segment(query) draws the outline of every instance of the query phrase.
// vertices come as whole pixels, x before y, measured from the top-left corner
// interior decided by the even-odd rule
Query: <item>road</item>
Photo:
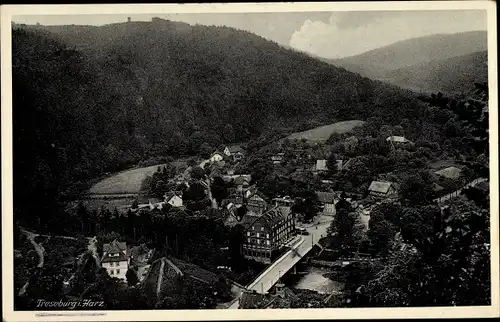
[[[294,245],[292,249],[279,258],[274,262],[248,286],[248,290],[254,290],[258,293],[266,293],[278,280],[282,276],[289,270],[305,255],[312,249],[313,245],[317,243],[322,237],[326,235],[327,230],[334,217],[329,216],[319,215],[312,224],[302,224],[298,223],[296,227],[303,227],[308,231],[309,235],[301,236],[300,242]],[[239,301],[235,301],[228,309],[238,309],[239,305]]]

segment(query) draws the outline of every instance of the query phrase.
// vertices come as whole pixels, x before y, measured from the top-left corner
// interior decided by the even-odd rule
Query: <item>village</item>
[[[178,212],[206,219],[209,212],[220,220],[225,228],[237,234],[238,246],[228,240],[220,249],[226,256],[212,271],[158,250],[148,242],[129,244],[119,234],[104,242],[88,236],[86,252],[92,256],[78,256],[78,264],[66,259],[69,277],[63,283],[68,289],[78,272],[87,265],[84,260],[90,260],[97,269],[101,268],[123,288],[136,288],[142,285],[159,299],[165,296],[165,290],[172,287],[174,276],[187,276],[201,288],[212,289],[217,284],[213,306],[233,309],[291,307],[297,303],[323,307],[337,301],[342,294],[342,282],[335,282],[336,286],[326,291],[319,289],[312,290],[307,285],[298,290],[291,287],[311,278],[311,268],[317,267],[315,283],[331,284],[332,280],[324,277],[326,272],[342,270],[354,263],[378,258],[369,248],[341,250],[335,249],[331,240],[335,234],[330,226],[337,216],[347,216],[347,209],[356,216],[354,221],[359,233],[366,237],[370,228],[370,214],[372,209],[385,203],[398,203],[400,183],[382,179],[370,181],[364,193],[334,189],[330,166],[338,174],[347,172],[354,159],[313,158],[312,152],[322,145],[301,140],[292,143],[281,140],[263,162],[269,163],[277,174],[288,163],[300,164],[295,170],[295,180],[306,186],[310,193],[290,195],[277,194],[268,197],[250,173],[241,173],[241,164],[249,157],[245,144],[229,145],[212,153],[208,159],[203,159],[180,171],[169,171],[159,166],[156,174],[171,177],[161,186],[172,188],[163,192],[163,199],[150,198],[148,203],[135,202],[121,209],[128,216]],[[473,185],[487,185],[486,179],[466,178],[459,167],[449,166],[434,171],[433,175],[441,182],[457,182],[454,192],[434,183],[433,190],[434,201],[440,203],[459,195],[462,188]],[[389,153],[412,149],[415,144],[402,136],[390,136],[385,139]],[[246,279],[239,279],[232,270],[230,258],[239,256],[259,269],[245,272]],[[344,135],[342,141],[347,151],[357,144],[357,137]],[[391,241],[406,248],[398,232]],[[31,237],[30,241],[37,249],[44,248]],[[175,246],[178,254],[179,240],[174,240]],[[193,198],[193,190],[199,193]],[[317,295],[311,297],[310,291]],[[166,236],[165,243],[170,244]]]

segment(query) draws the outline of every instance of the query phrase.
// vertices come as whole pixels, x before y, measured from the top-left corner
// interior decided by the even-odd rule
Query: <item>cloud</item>
[[[385,46],[401,40],[440,33],[454,33],[475,30],[486,30],[486,11],[470,10],[468,11],[407,11],[363,12],[333,12],[328,22],[308,19],[292,35],[290,39],[290,46],[299,50],[308,52],[318,56],[329,58],[339,58],[358,54],[373,49]]]

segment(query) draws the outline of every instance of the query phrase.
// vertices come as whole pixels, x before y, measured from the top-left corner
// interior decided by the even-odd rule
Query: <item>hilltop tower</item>
[[[128,17],[127,20],[127,22],[131,22],[131,17]]]

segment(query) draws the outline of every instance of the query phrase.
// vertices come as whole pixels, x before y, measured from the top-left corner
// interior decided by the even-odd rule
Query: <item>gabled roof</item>
[[[252,179],[248,177],[250,176],[244,175],[239,175],[241,176],[237,176],[234,180],[234,184],[238,185],[243,184],[246,182],[249,183],[251,180]]]
[[[103,245],[103,256],[101,260],[102,263],[108,262],[127,261],[127,247],[125,242],[118,242],[115,238],[111,243]]]
[[[223,156],[223,153],[219,152],[220,151],[216,151],[212,153],[211,156],[212,157],[217,154],[221,156]]]
[[[329,192],[316,192],[317,195],[320,202],[323,203],[334,203],[334,202],[336,195],[335,193]]]
[[[462,170],[456,167],[450,166],[452,167],[448,167],[435,172],[437,175],[450,179],[457,179],[461,176]]]
[[[273,299],[273,298],[267,295],[261,294],[255,292],[247,291],[243,291],[240,300],[239,308],[244,309],[253,309],[262,308],[269,304]]]
[[[165,194],[165,202],[167,202],[171,200],[174,196],[176,196],[182,199],[182,195],[178,192],[174,191],[170,191]]]
[[[178,259],[177,258],[169,257],[170,262],[177,267],[182,274],[190,277],[196,280],[207,284],[211,284],[216,282],[219,280],[219,276],[214,273],[204,269],[194,264],[189,263]]]
[[[391,182],[385,182],[377,181],[373,181],[370,185],[368,189],[370,191],[386,194],[389,190],[392,184]]]
[[[226,146],[229,150],[229,151],[231,154],[236,153],[242,153],[244,151],[242,147],[240,147],[242,146],[238,144],[235,144]]]
[[[262,215],[253,216],[255,220],[247,220],[244,225],[247,230],[250,227],[256,222],[260,222],[261,225],[265,226],[268,230],[272,230],[275,225],[284,220],[291,214],[291,208],[283,206],[276,206],[264,212]],[[243,219],[249,215],[247,214]],[[248,217],[251,218],[253,217]]]
[[[390,136],[385,140],[392,142],[402,143],[406,143],[410,142],[409,140],[402,136]]]

